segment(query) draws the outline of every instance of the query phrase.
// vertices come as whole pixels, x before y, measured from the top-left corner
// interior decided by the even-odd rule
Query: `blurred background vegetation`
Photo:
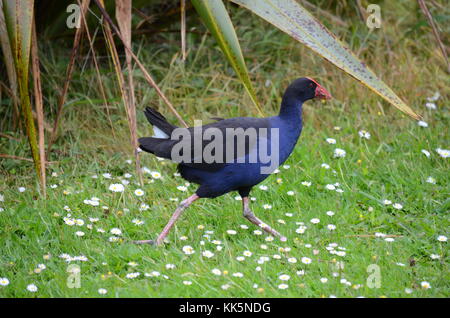
[[[121,41],[115,35],[118,57],[121,65],[117,69],[108,36],[107,24],[98,23],[103,15],[92,0],[86,15],[88,32],[82,32],[75,56],[73,49],[76,29],[67,29],[67,6],[74,1],[42,1],[35,2],[35,19],[37,35],[41,90],[41,96],[35,91],[36,85],[30,82],[30,93],[33,116],[45,133],[45,147],[52,143],[52,149],[46,153],[48,164],[58,164],[69,160],[88,159],[99,153],[133,152],[133,144],[130,140],[132,114],[126,104],[128,79],[132,78],[136,112],[137,131],[133,134],[140,136],[148,134],[149,130],[141,111],[146,106],[156,107],[174,123],[178,120],[151,86],[140,68],[133,63],[131,70],[127,68],[127,51]],[[440,36],[438,41],[427,17],[416,1],[311,0],[299,2],[340,39],[409,105],[423,115],[423,99],[439,90],[447,99],[448,89],[448,63],[443,56],[442,47],[447,50],[449,38],[449,7],[445,0],[425,1]],[[185,122],[192,126],[194,118],[207,121],[211,117],[260,116],[229,62],[224,57],[217,42],[203,23],[190,1],[186,1],[186,61],[183,57],[181,13],[180,0],[134,0],[131,17],[131,48]],[[305,115],[311,128],[318,129],[338,116],[346,116],[357,125],[365,115],[382,116],[385,124],[400,128],[409,120],[377,96],[316,54],[260,18],[230,2],[224,1],[238,36],[250,78],[264,114],[272,115],[277,112],[283,90],[292,79],[302,76],[310,76],[320,81],[335,97],[332,102],[320,107],[306,105]],[[31,176],[32,158],[25,128],[27,124],[12,91],[2,50],[0,70],[0,174],[11,176],[18,174]],[[369,3],[380,4],[382,20],[380,29],[369,30],[366,24],[367,15],[366,8]],[[70,61],[73,55],[73,71],[64,100],[56,133],[54,127]],[[115,1],[106,1],[106,10],[111,18],[116,16]],[[35,104],[42,97],[42,116],[40,125]],[[120,85],[120,75],[127,83]],[[447,116],[445,111],[438,116]]]

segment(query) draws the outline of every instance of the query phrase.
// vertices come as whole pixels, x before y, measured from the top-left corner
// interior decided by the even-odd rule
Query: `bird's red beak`
[[[327,100],[332,98],[331,94],[324,88],[320,85],[316,83],[317,85],[316,89],[315,90],[315,98],[326,100]]]

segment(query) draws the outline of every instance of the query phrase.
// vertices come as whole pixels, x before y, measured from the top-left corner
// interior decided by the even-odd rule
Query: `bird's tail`
[[[169,139],[172,132],[177,127],[169,123],[164,116],[154,109],[147,106],[144,112],[144,113],[146,117],[150,124],[152,124],[154,131],[154,135],[151,137],[156,138],[165,139]]]
[[[141,149],[147,152],[154,154],[159,157],[170,159],[170,152],[173,142],[170,137],[174,129],[178,128],[177,127],[169,123],[164,116],[154,109],[146,106],[144,113],[148,121],[153,126],[154,134],[152,137],[143,137],[138,139],[139,144]]]

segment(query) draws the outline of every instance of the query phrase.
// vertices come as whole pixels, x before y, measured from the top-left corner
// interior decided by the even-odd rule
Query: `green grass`
[[[365,296],[369,297],[448,296],[447,244],[436,240],[439,235],[448,235],[448,175],[446,159],[439,157],[433,149],[439,145],[438,140],[430,140],[432,156],[428,158],[419,151],[425,146],[411,140],[415,136],[439,136],[440,124],[435,128],[421,128],[412,123],[390,142],[382,142],[373,137],[369,140],[361,140],[355,130],[342,119],[333,122],[342,129],[336,132],[331,126],[317,133],[307,125],[299,144],[287,163],[291,166],[265,181],[266,191],[256,188],[252,194],[257,199],[252,204],[255,213],[289,238],[288,242],[266,241],[266,235],[253,235],[257,228],[243,219],[240,204],[232,193],[215,200],[201,200],[188,209],[169,236],[170,243],[163,247],[135,246],[128,240],[154,238],[165,224],[176,206],[169,198],[184,198],[195,189],[195,185],[188,186],[188,194],[175,189],[185,181],[173,175],[175,168],[173,164],[151,160],[149,155],[143,155],[146,167],[161,172],[163,178],[152,181],[148,176],[144,187],[145,195],[139,198],[134,193],[136,179],[132,177],[123,194],[108,191],[110,183],[120,182],[125,173],[133,174],[133,167],[125,162],[126,157],[117,153],[101,164],[87,163],[72,170],[70,163],[55,170],[59,176],[49,178],[49,184],[57,184],[57,188],[49,188],[47,200],[36,200],[33,186],[19,178],[12,186],[2,190],[5,200],[0,220],[2,250],[0,276],[10,279],[10,285],[0,288],[0,295],[4,297],[32,296],[25,287],[33,282],[39,289],[35,295],[41,297],[98,296],[98,288],[106,288],[110,297],[144,296],[159,297],[311,297],[335,295],[342,297]],[[87,256],[88,262],[70,262],[81,266],[81,289],[71,289],[66,286],[68,263],[58,256],[63,253]],[[367,287],[367,266],[377,264],[381,273],[381,288]],[[346,256],[331,254],[325,249],[331,242],[345,248]],[[121,229],[123,241],[113,243],[108,241],[112,227]],[[74,218],[84,220],[84,226],[66,225],[62,219],[69,213]],[[377,232],[399,236],[391,243],[382,238],[357,236],[372,235]],[[278,289],[281,274],[291,275],[286,291]],[[337,145],[347,151],[346,158],[333,159],[333,152]],[[403,204],[403,209],[397,210],[380,202],[385,199]],[[325,189],[325,185],[340,182],[343,193]],[[94,196],[100,198],[100,205],[93,207],[82,202]],[[304,234],[296,234],[297,222],[304,222],[307,228]],[[181,251],[184,245],[193,246],[195,253],[187,256]],[[241,262],[235,259],[248,249],[253,254]],[[393,133],[391,129],[380,127],[378,133],[386,137]],[[169,278],[143,276],[155,270]],[[261,265],[256,263],[260,256],[269,256],[271,260]],[[210,271],[216,267],[228,275],[215,276]],[[218,252],[211,240],[220,240],[223,249]],[[422,281],[428,281],[432,287],[426,291],[419,286]],[[48,267],[38,274],[32,272],[41,263]],[[333,137],[338,141],[336,145],[327,144],[324,137]],[[129,272],[140,272],[140,276],[134,279],[125,278]],[[206,249],[216,254],[211,258],[201,257]],[[436,177],[437,184],[425,183],[428,176]],[[306,265],[301,262],[302,257],[310,257],[313,263]],[[140,203],[147,203],[151,208],[139,212]],[[336,270],[336,261],[344,263],[344,269]],[[342,277],[351,282],[351,287],[340,283]],[[134,225],[133,218],[145,221],[143,225]],[[336,231],[327,230],[327,224],[336,224]],[[320,224],[310,224],[311,218],[320,218]],[[111,173],[113,179],[105,179],[101,173]],[[286,260],[294,256],[298,261],[294,265]],[[18,185],[28,188],[22,193],[17,192]],[[75,231],[84,231],[84,237],[76,237]],[[165,264],[176,264],[175,269],[166,269]],[[302,181],[311,181],[311,187],[302,186]],[[440,260],[430,259],[431,254],[439,254]],[[242,279],[231,275],[237,272],[243,273]],[[98,223],[89,222],[90,217],[99,218]],[[405,294],[405,288],[413,289],[412,295]],[[263,209],[263,204],[272,204],[272,209]],[[327,162],[331,168],[327,170],[320,166]],[[236,235],[226,234],[229,229],[236,230]],[[335,211],[335,216],[327,216],[326,211]],[[287,247],[292,249],[286,253],[278,249]],[[321,277],[329,278],[327,284],[320,281]],[[189,287],[183,284],[184,280],[193,282]],[[240,229],[241,224],[249,225],[249,229]],[[137,262],[137,267],[129,266],[128,262]],[[230,289],[222,290],[224,284],[230,284]],[[109,207],[108,214],[102,208],[103,204]],[[206,231],[213,231],[208,238],[204,237]],[[301,270],[306,271],[302,277],[296,274]],[[69,206],[72,212],[65,212],[64,206]],[[98,228],[104,229],[107,233],[97,233]],[[293,196],[286,195],[288,191],[295,191]],[[86,224],[93,224],[93,229],[88,229]],[[272,259],[277,253],[282,259]],[[42,257],[51,254],[49,261]]]
[[[309,102],[304,107],[304,129],[297,147],[280,172],[263,182],[267,191],[254,187],[252,207],[256,215],[288,237],[288,242],[266,241],[267,235],[254,235],[256,228],[242,216],[241,205],[234,193],[212,200],[199,200],[186,211],[168,236],[169,244],[159,247],[132,245],[129,240],[156,238],[178,204],[169,198],[184,199],[195,191],[195,185],[190,185],[185,193],[176,189],[186,181],[173,175],[177,167],[168,161],[158,161],[148,154],[142,154],[143,165],[162,174],[162,178],[154,180],[146,174],[144,187],[137,186],[133,165],[125,162],[130,159],[128,129],[113,74],[104,64],[102,72],[114,127],[110,128],[94,72],[88,69],[76,72],[69,94],[60,138],[50,159],[47,199],[40,198],[32,164],[3,159],[1,166],[0,194],[5,198],[0,204],[0,276],[9,279],[9,285],[0,287],[0,297],[328,297],[332,295],[340,297],[449,297],[448,242],[437,241],[440,235],[449,236],[449,163],[436,152],[436,148],[448,149],[448,91],[445,71],[431,34],[415,29],[415,15],[396,3],[389,2],[385,20],[402,15],[401,22],[385,22],[383,33],[375,32],[364,42],[367,31],[363,23],[354,19],[351,30],[332,28],[341,36],[415,109],[422,114],[429,127],[422,128],[345,75],[300,45],[256,19],[249,19],[238,30],[256,89],[267,114],[273,114],[277,111],[282,91],[290,80],[305,75],[314,77],[336,97],[328,104]],[[254,116],[255,112],[248,97],[209,37],[202,45],[201,35],[189,34],[190,53],[185,66],[173,57],[180,49],[175,45],[155,45],[150,41],[136,41],[136,50],[184,118],[192,125],[194,118],[208,121],[211,116]],[[48,44],[42,63],[47,74],[43,79],[46,104],[55,105],[58,88],[63,79],[66,59],[59,49]],[[175,123],[174,118],[164,107],[136,71],[137,109],[156,104]],[[84,255],[88,261],[71,261],[80,267],[81,288],[68,288],[68,263],[59,256],[64,253],[74,256]],[[2,152],[28,157],[26,139],[1,139]],[[372,264],[377,265],[381,275],[380,288],[371,288],[367,282]],[[120,183],[126,173],[132,174],[123,194],[109,191],[110,183]],[[441,92],[436,111],[425,109],[425,102],[436,90]],[[140,111],[138,115],[139,136],[148,135],[150,129]],[[82,226],[64,224],[68,214],[85,222]],[[123,231],[118,242],[109,242],[113,227]],[[327,249],[330,243],[337,243],[336,251],[345,251],[345,256],[330,253]],[[345,158],[332,158],[336,147],[346,150]],[[364,129],[372,133],[369,140],[359,138],[358,131]],[[393,242],[374,236],[375,232],[393,235]],[[82,202],[93,197],[99,198],[99,207]],[[338,183],[342,193],[326,189],[326,185]],[[400,210],[381,202],[386,199],[403,206]],[[186,245],[193,246],[195,253],[187,256],[182,249]],[[253,254],[242,261],[236,260],[245,250]],[[301,221],[308,227],[303,234],[296,233]],[[178,40],[175,34],[161,35],[167,41]],[[36,294],[27,291],[29,283],[38,286]],[[145,191],[145,196],[138,197],[133,193],[138,187]],[[213,258],[202,257],[204,250],[214,252]],[[33,272],[39,263],[47,267],[39,273]],[[157,278],[144,276],[154,271],[161,273]],[[270,261],[258,265],[261,256],[269,257]],[[336,138],[336,145],[326,143],[326,138]],[[436,178],[436,184],[426,183],[428,176]],[[141,273],[134,279],[127,278],[127,273]],[[141,203],[149,204],[149,209],[140,212]],[[423,281],[430,282],[430,289],[420,287]],[[301,261],[303,256],[312,259],[309,265]],[[291,276],[285,283],[279,277],[284,274]],[[328,223],[337,226],[333,232],[327,229]],[[422,152],[422,148],[432,153],[428,159]],[[100,287],[108,290],[106,295],[98,294]],[[212,269],[219,269],[223,274],[214,276]],[[112,179],[103,178],[102,173],[111,173]],[[133,219],[145,221],[139,226],[133,223]],[[175,269],[167,269],[165,264],[176,264]],[[310,223],[313,218],[321,219],[319,224]],[[213,240],[221,241],[219,252]],[[272,209],[263,209],[264,204],[272,204]],[[229,235],[226,230],[236,230],[236,235]],[[77,230],[85,233],[83,237],[76,236]],[[327,163],[331,169],[322,168],[321,163]],[[311,182],[311,187],[303,186],[303,181]],[[244,277],[235,277],[232,273],[242,273]],[[25,192],[19,192],[17,187],[26,187]],[[409,34],[400,40],[397,34]],[[94,224],[88,218],[99,218]],[[282,282],[290,287],[280,289]],[[288,262],[294,256],[297,263]]]

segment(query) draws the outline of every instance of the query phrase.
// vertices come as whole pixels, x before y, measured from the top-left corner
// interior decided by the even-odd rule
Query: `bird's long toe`
[[[141,245],[157,245],[155,240],[139,240],[137,241],[133,241],[134,244]]]

